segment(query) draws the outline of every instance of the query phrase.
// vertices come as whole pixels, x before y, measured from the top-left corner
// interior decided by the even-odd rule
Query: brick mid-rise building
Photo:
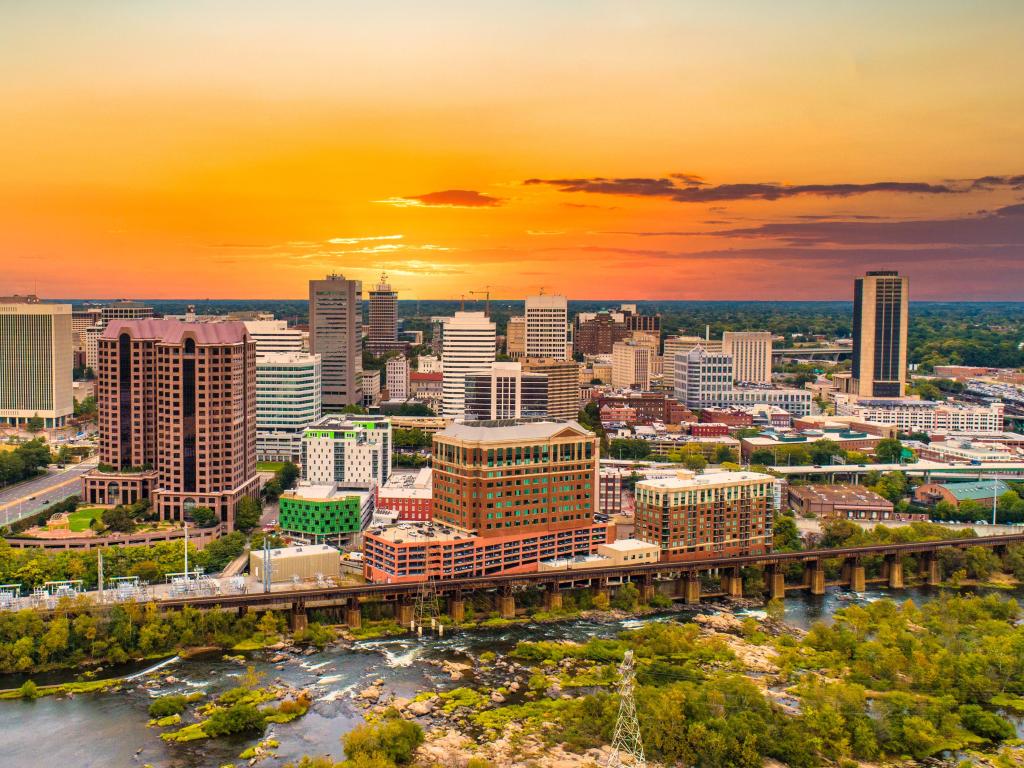
[[[176,320],[111,320],[98,341],[97,400],[100,437],[100,467],[83,476],[85,501],[94,504],[130,503],[148,497],[161,519],[186,520],[194,507],[210,507],[229,531],[233,526],[235,509],[240,498],[258,496],[256,465],[256,349],[242,322],[189,323]]]

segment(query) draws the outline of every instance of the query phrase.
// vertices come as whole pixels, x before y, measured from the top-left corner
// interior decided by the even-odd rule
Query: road
[[[39,511],[53,503],[80,492],[82,475],[97,465],[98,459],[93,458],[76,465],[72,465],[62,470],[52,470],[38,477],[0,490],[0,522],[5,525]]]
[[[1018,534],[1024,531],[1021,527],[1000,524],[995,526],[988,524],[981,525],[972,523],[954,523],[942,522],[941,525],[950,529],[959,531],[972,528],[978,536],[988,536]],[[796,526],[801,535],[808,533],[821,533],[821,521],[817,518],[804,518],[797,516],[796,521]],[[896,521],[888,520],[884,521],[850,520],[852,522],[865,528],[872,528],[879,524],[889,527],[904,527],[910,525],[910,521]]]

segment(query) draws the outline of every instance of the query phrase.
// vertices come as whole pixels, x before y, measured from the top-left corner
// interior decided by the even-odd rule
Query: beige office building
[[[524,317],[510,317],[506,327],[506,352],[508,356],[515,360],[525,357],[526,353],[526,321]]]
[[[648,346],[627,342],[618,342],[613,346],[612,359],[612,386],[616,388],[629,388],[645,390],[650,389],[651,358],[653,354],[652,349]]]
[[[73,356],[72,349],[72,309],[70,304],[41,304],[36,296],[0,297],[0,423],[23,425],[38,415],[46,428],[62,427],[73,414],[72,379]]]
[[[361,405],[363,400],[362,383],[362,287],[360,281],[347,280],[341,275],[333,274],[322,280],[310,280],[309,288],[310,353],[320,355],[322,363],[323,410],[339,410],[347,405]]]
[[[567,299],[563,296],[551,295],[528,296],[525,301],[525,353],[527,358],[554,359],[564,359],[571,358],[571,347],[569,343],[568,328]]]
[[[554,419],[574,419],[578,417],[580,406],[580,373],[581,365],[572,360],[554,359],[529,359],[522,361],[523,372],[546,374],[548,378],[547,402],[547,415]]]
[[[724,354],[732,356],[734,382],[761,384],[770,384],[772,380],[772,338],[770,332],[737,332],[725,331],[722,336],[721,347]]]
[[[840,377],[838,384],[846,393],[866,398],[887,398],[902,397],[906,388],[909,288],[909,279],[898,275],[896,271],[873,271],[855,280],[853,319],[853,354],[852,367],[849,377]]]

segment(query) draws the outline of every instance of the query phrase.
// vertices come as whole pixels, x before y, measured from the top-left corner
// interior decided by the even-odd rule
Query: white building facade
[[[283,320],[256,320],[244,322],[246,328],[256,345],[257,358],[270,354],[287,353],[303,353],[304,345],[303,332],[296,328],[289,328],[287,322]]]
[[[386,365],[386,389],[391,400],[407,400],[410,396],[410,370],[408,357],[400,356],[388,358]]]
[[[389,418],[375,415],[354,415],[350,417],[342,416],[326,416],[305,430],[302,438],[301,459],[303,480],[319,485],[336,483],[339,487],[369,489],[385,484],[391,473],[392,429]]]
[[[525,357],[533,358],[564,359],[571,356],[571,346],[569,342],[567,302],[565,296],[548,295],[528,296],[525,301]]]
[[[72,377],[73,360],[72,345],[72,308],[70,304],[42,304],[34,297],[0,298],[0,422],[21,425],[38,416],[46,428],[62,427],[73,414]]]
[[[297,461],[301,455],[303,429],[321,418],[321,361],[319,356],[293,352],[257,355],[256,368],[256,448],[258,461]]]
[[[496,350],[496,326],[481,312],[458,312],[444,324],[442,348],[443,397],[443,415],[448,418],[461,418],[464,414],[466,374],[487,372],[495,360]]]

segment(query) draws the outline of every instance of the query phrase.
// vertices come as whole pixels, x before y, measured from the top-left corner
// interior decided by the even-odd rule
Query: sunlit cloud
[[[390,235],[371,236],[361,237],[337,237],[327,240],[328,243],[338,245],[356,244],[363,242],[383,241],[390,240],[401,240],[404,236],[401,234],[394,234]]]
[[[395,197],[372,201],[376,203],[402,208],[429,207],[462,208],[483,208],[500,206],[505,200],[473,190],[450,189],[442,191],[403,197]]]

